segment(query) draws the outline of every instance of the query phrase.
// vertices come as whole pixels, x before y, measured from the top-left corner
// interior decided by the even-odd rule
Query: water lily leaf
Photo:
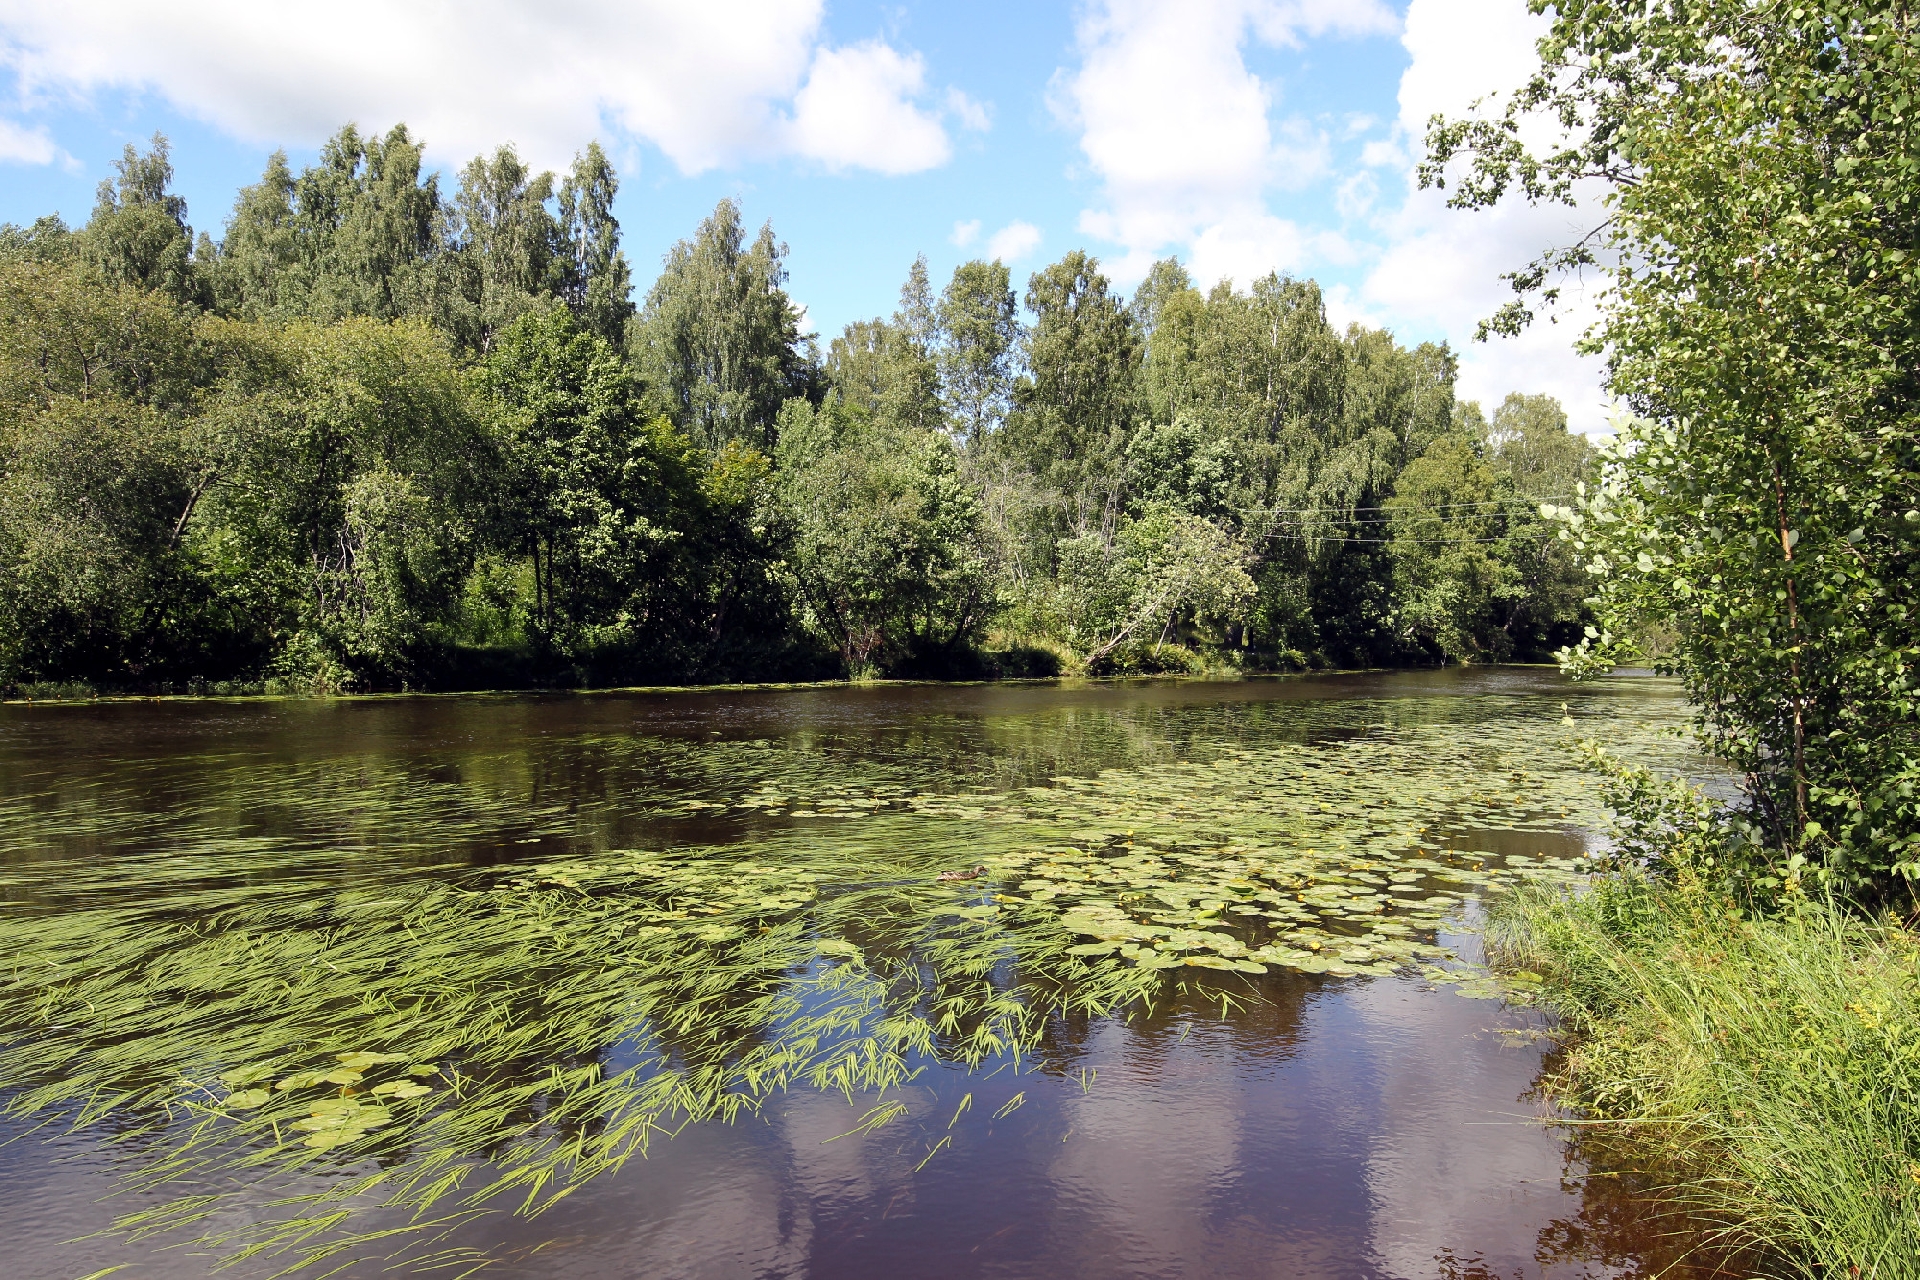
[[[249,1109],[258,1107],[270,1101],[272,1096],[271,1091],[264,1089],[253,1088],[237,1091],[228,1095],[223,1105],[229,1109]]]
[[[385,1096],[401,1099],[408,1099],[425,1095],[434,1092],[430,1087],[406,1081],[390,1081],[373,1087],[369,1092],[377,1096]]]
[[[363,1051],[335,1054],[337,1061],[348,1070],[363,1072],[369,1067],[375,1065],[408,1061],[406,1055]]]

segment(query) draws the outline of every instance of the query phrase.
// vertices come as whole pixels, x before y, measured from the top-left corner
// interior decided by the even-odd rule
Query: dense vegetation
[[[465,166],[449,196],[404,127],[368,138],[346,128],[298,175],[280,155],[238,198],[220,241],[191,233],[163,140],[127,153],[87,224],[0,228],[0,687],[346,689],[920,674],[1418,663],[1540,656],[1580,636],[1586,586],[1538,507],[1568,498],[1590,459],[1552,400],[1514,395],[1488,416],[1454,399],[1451,352],[1329,323],[1313,283],[1277,277],[1202,291],[1169,259],[1128,300],[1078,251],[1032,275],[1022,296],[1000,262],[966,262],[941,289],[916,262],[891,316],[853,324],[821,348],[784,290],[786,247],[727,200],[666,258],[638,306],[611,209],[617,178],[594,146],[563,177],[530,171],[508,147]]]
[[[1920,1034],[1912,913],[1920,906],[1920,633],[1913,606],[1920,569],[1920,126],[1920,29],[1903,4],[1577,2],[1554,5],[1538,72],[1499,115],[1433,125],[1427,178],[1458,183],[1455,203],[1480,207],[1515,189],[1534,199],[1568,199],[1597,184],[1608,193],[1603,224],[1514,278],[1521,295],[1491,323],[1512,328],[1562,268],[1598,268],[1607,282],[1605,315],[1588,342],[1609,356],[1612,386],[1638,413],[1605,452],[1599,481],[1556,512],[1597,587],[1595,627],[1561,656],[1577,676],[1632,658],[1656,635],[1695,703],[1703,746],[1737,770],[1740,798],[1724,806],[1683,784],[1607,763],[1621,830],[1607,873],[1586,896],[1525,895],[1510,903],[1499,943],[1583,1036],[1558,1087],[1668,1161],[1683,1196],[1721,1215],[1732,1235],[1770,1247],[1782,1272],[1887,1277],[1920,1275],[1920,1138],[1911,1073]],[[1565,131],[1558,146],[1530,151],[1528,118],[1542,113]]]

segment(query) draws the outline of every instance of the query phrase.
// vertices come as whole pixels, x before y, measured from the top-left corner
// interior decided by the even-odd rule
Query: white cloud
[[[1042,242],[1042,234],[1039,229],[1030,223],[1016,220],[992,234],[987,240],[985,249],[989,258],[1011,264],[1029,256]]]
[[[1572,345],[1597,315],[1592,298],[1577,287],[1567,289],[1552,316],[1537,306],[1535,322],[1517,338],[1490,337],[1484,344],[1470,341],[1476,324],[1514,296],[1500,274],[1525,264],[1541,249],[1570,240],[1588,228],[1577,212],[1563,208],[1533,208],[1518,203],[1472,213],[1445,209],[1443,196],[1431,191],[1414,194],[1394,221],[1394,237],[1360,287],[1359,306],[1395,328],[1410,327],[1449,334],[1462,362],[1456,393],[1464,400],[1479,400],[1489,411],[1511,391],[1552,394],[1562,402],[1576,431],[1605,431],[1608,404],[1600,388],[1600,361],[1575,353]]]
[[[1363,168],[1345,178],[1337,188],[1335,197],[1336,207],[1341,216],[1350,220],[1358,220],[1364,217],[1372,208],[1379,195],[1378,182],[1374,174]]]
[[[982,222],[978,219],[962,221],[955,221],[949,241],[956,246],[964,248],[973,243],[978,237],[982,228]]]
[[[939,119],[913,104],[925,85],[925,62],[917,53],[905,55],[876,40],[838,49],[822,48],[817,52],[808,80],[794,98],[793,150],[837,169],[858,166],[894,174],[920,171],[945,163],[951,151]]]
[[[1596,315],[1590,298],[1570,289],[1555,324],[1543,314],[1522,338],[1470,342],[1476,324],[1513,295],[1499,276],[1588,228],[1577,211],[1515,207],[1477,213],[1450,212],[1435,192],[1412,193],[1395,209],[1401,182],[1408,189],[1430,115],[1463,113],[1478,99],[1520,86],[1536,64],[1534,44],[1549,20],[1527,13],[1524,0],[1411,0],[1404,22],[1374,0],[1274,3],[1269,0],[1097,0],[1078,25],[1081,65],[1055,77],[1055,113],[1078,132],[1089,169],[1102,183],[1103,203],[1081,213],[1080,230],[1120,247],[1106,267],[1123,284],[1139,278],[1154,258],[1177,250],[1202,286],[1226,277],[1243,284],[1263,272],[1372,262],[1356,282],[1327,289],[1329,314],[1410,334],[1445,334],[1462,357],[1459,394],[1494,405],[1511,390],[1555,394],[1581,430],[1603,430],[1606,411],[1596,359],[1575,355],[1571,345]],[[1278,90],[1250,69],[1243,54],[1251,41],[1291,49],[1309,38],[1397,33],[1411,59],[1399,85],[1397,118],[1381,137],[1378,121],[1357,115],[1321,123],[1279,113]],[[1331,205],[1349,232],[1371,243],[1280,215],[1270,201],[1276,191],[1330,184]]]
[[[1528,13],[1521,0],[1411,0],[1401,39],[1412,60],[1401,80],[1399,99],[1401,125],[1416,139],[1423,136],[1427,120],[1436,113],[1459,117],[1477,100],[1518,88],[1537,65],[1534,44],[1548,29],[1550,18]]]
[[[940,162],[948,148],[939,120],[915,102],[926,73],[919,57],[874,41],[836,49],[822,45],[822,0],[574,0],[561,6],[526,0],[473,0],[454,11],[436,0],[341,0],[325,5],[266,4],[253,0],[186,0],[167,6],[144,0],[0,0],[0,63],[14,71],[27,98],[82,98],[106,87],[147,89],[239,139],[312,145],[348,119],[372,128],[403,119],[444,159],[462,159],[510,138],[537,164],[560,164],[589,139],[613,128],[657,145],[682,171],[697,172],[733,161],[794,151],[833,165],[896,172]]]
[[[1592,226],[1592,214],[1560,206],[1532,207],[1511,199],[1495,209],[1469,212],[1446,209],[1444,193],[1412,192],[1401,209],[1383,224],[1388,243],[1355,296],[1342,303],[1390,325],[1447,333],[1462,358],[1457,393],[1490,409],[1512,391],[1552,394],[1562,401],[1576,430],[1605,431],[1609,407],[1601,386],[1600,360],[1575,353],[1572,345],[1598,314],[1591,296],[1575,285],[1551,313],[1537,306],[1534,324],[1518,338],[1491,337],[1485,344],[1470,341],[1477,323],[1514,296],[1500,275],[1523,266],[1544,249],[1576,239]],[[1411,57],[1399,90],[1400,133],[1417,152],[1428,119],[1434,114],[1463,115],[1476,100],[1519,86],[1537,64],[1533,46],[1549,20],[1528,13],[1523,0],[1411,0],[1402,39]]]
[[[1185,247],[1213,262],[1256,273],[1292,262],[1272,255],[1298,251],[1306,240],[1266,210],[1264,192],[1274,186],[1300,187],[1321,177],[1328,163],[1326,136],[1301,118],[1274,124],[1275,90],[1246,67],[1241,48],[1251,38],[1271,46],[1296,47],[1303,36],[1387,34],[1399,29],[1396,17],[1380,0],[1295,0],[1104,0],[1085,14],[1076,31],[1083,59],[1077,70],[1057,76],[1053,93],[1055,114],[1080,132],[1080,147],[1104,186],[1105,208],[1084,211],[1080,229],[1120,245],[1126,253],[1112,268],[1124,280],[1168,248]]]
[[[1187,264],[1192,277],[1204,288],[1223,278],[1244,282],[1272,270],[1286,270],[1299,264],[1306,258],[1306,237],[1295,223],[1262,212],[1225,218],[1204,229],[1193,239]]]
[[[967,130],[984,133],[990,129],[992,113],[991,104],[983,103],[974,99],[958,88],[948,88],[945,98],[947,109]]]
[[[0,162],[20,163],[36,165],[50,164],[64,155],[43,127],[30,128],[0,117]]]

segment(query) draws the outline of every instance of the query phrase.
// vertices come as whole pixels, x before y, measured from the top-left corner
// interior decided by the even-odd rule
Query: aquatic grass
[[[238,1174],[265,1188],[285,1181],[290,1216],[259,1221],[238,1256],[298,1246],[302,1266],[366,1244],[328,1206],[346,1194],[423,1216],[443,1204],[460,1211],[514,1196],[525,1209],[621,1163],[690,1121],[733,1118],[792,1086],[880,1094],[906,1081],[921,1058],[978,1063],[1029,1049],[1057,1013],[1109,1011],[1152,994],[1140,977],[1063,954],[1068,939],[1034,926],[1004,928],[932,885],[857,886],[823,897],[817,869],[637,854],[440,883],[340,885],[287,880],[224,894],[214,910],[182,911],[180,902],[46,913],[12,924],[0,1000],[14,1034],[0,1051],[0,1077],[15,1087],[8,1109],[72,1131],[110,1122],[133,1191],[155,1193]],[[197,1193],[131,1212],[121,1226],[146,1233],[191,1226],[216,1208]],[[307,1192],[293,1185],[319,1171],[348,1181]]]
[[[1574,896],[1542,887],[1525,888],[1497,906],[1490,939],[1496,961],[1562,1014],[1575,1038],[1553,1089],[1596,1121],[1613,1126],[1655,1171],[1663,1197],[1716,1223],[1725,1242],[1767,1251],[1779,1272],[1810,1276],[1852,1275],[1888,1280],[1920,1276],[1920,940],[1895,921],[1865,921],[1831,903],[1801,900],[1779,916],[1747,917],[1703,891],[1620,874]]]
[[[360,1256],[425,1257],[449,1223],[500,1207],[532,1212],[691,1124],[741,1118],[787,1089],[832,1090],[864,1105],[869,1128],[901,1115],[895,1092],[928,1062],[1064,1066],[1061,1027],[1201,995],[1223,1010],[1260,997],[1259,976],[1276,968],[1339,976],[1418,972],[1488,995],[1435,937],[1469,897],[1519,879],[1570,875],[1564,859],[1495,856],[1458,833],[1493,827],[1554,833],[1598,818],[1556,726],[1527,698],[1453,714],[1355,700],[1325,717],[1338,730],[1249,747],[1245,733],[1189,737],[1174,751],[1142,744],[1139,765],[994,791],[984,769],[952,773],[937,791],[910,769],[759,743],[606,745],[608,752],[675,767],[635,801],[663,831],[735,831],[732,843],[605,849],[580,840],[574,807],[550,802],[530,819],[467,776],[420,799],[383,770],[352,827],[388,844],[333,849],[310,837],[353,798],[345,783],[289,790],[286,803],[322,802],[299,838],[277,841],[216,825],[142,856],[24,863],[0,870],[0,1085],[10,1114],[29,1124],[89,1135],[116,1154],[132,1198],[119,1227],[139,1238],[194,1239],[231,1260],[323,1269]],[[498,822],[576,836],[565,856],[475,868],[448,855]],[[1658,751],[1659,710],[1597,706],[1582,729],[1622,747]],[[984,880],[941,883],[941,868],[987,865]]]

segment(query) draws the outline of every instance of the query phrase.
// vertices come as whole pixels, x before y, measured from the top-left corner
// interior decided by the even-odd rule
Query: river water
[[[1484,897],[1512,878],[1566,874],[1599,822],[1566,743],[1578,735],[1672,764],[1684,709],[1668,683],[1629,678],[1576,687],[1534,668],[1224,681],[1143,681],[286,701],[176,701],[0,707],[0,939],[15,958],[5,1004],[0,1202],[8,1207],[7,1277],[204,1276],[295,1196],[352,1214],[307,1236],[397,1230],[413,1215],[383,1200],[429,1148],[472,1170],[511,1165],[510,1142],[596,1141],[641,1113],[647,1141],[536,1216],[513,1214],[525,1188],[421,1231],[362,1239],[308,1273],[483,1272],[504,1277],[1687,1277],[1687,1235],[1625,1175],[1590,1168],[1534,1092],[1553,1043],[1541,1014],[1501,999],[1474,966]],[[431,1137],[491,1090],[514,1090],[498,1141]],[[827,1039],[893,1064],[829,1083],[810,1017],[839,1018]],[[1021,1035],[981,1051],[999,999],[1033,1012]],[[178,1204],[205,1194],[197,1223],[174,1214],[129,1237],[124,1215]],[[285,1236],[229,1274],[265,1275],[301,1257]],[[611,1102],[555,1074],[587,1064],[591,1079],[634,1082]],[[386,938],[411,940],[417,967],[369,959]],[[695,1080],[673,1105],[640,1098],[646,1082]],[[316,1084],[286,1073],[339,1060],[348,1074]],[[497,967],[502,949],[525,945],[539,970]],[[187,977],[155,975],[218,941]],[[701,1111],[722,1096],[751,1099],[725,1119]],[[629,1000],[664,965],[678,984]],[[929,1026],[925,1038],[887,1041],[885,1027]],[[772,1085],[749,1068],[782,1053]],[[974,967],[954,947],[997,947]]]

